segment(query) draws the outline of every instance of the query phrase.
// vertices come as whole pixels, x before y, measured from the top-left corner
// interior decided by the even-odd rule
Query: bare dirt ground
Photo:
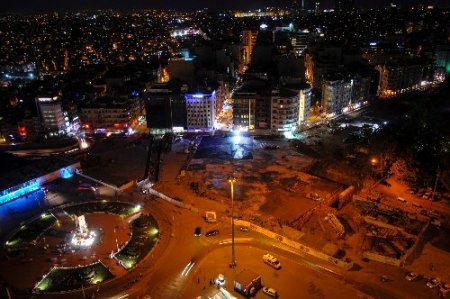
[[[299,229],[303,229],[297,226],[298,219],[321,204],[321,200],[326,198],[338,190],[342,189],[343,185],[327,179],[310,175],[306,171],[316,160],[297,151],[287,140],[271,139],[255,139],[253,143],[252,154],[253,159],[240,160],[207,158],[190,160],[185,172],[173,165],[181,165],[180,161],[187,156],[182,149],[183,144],[177,144],[172,152],[164,155],[164,160],[161,175],[161,183],[157,184],[155,188],[171,197],[194,205],[202,198],[207,198],[218,204],[221,211],[229,212],[230,192],[230,185],[227,179],[232,176],[236,177],[237,181],[234,185],[234,192],[236,216],[256,223],[280,232],[283,230],[282,225],[289,225]],[[320,237],[321,234],[314,234],[318,227],[312,228],[304,227],[305,231],[313,234],[310,236],[300,233],[301,241],[320,249],[326,244],[327,240]],[[317,200],[310,199],[312,193]],[[274,145],[274,149],[267,148]]]

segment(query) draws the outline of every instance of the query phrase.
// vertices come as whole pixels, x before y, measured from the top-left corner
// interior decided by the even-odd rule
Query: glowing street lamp
[[[231,198],[231,216],[232,236],[232,251],[230,267],[233,268],[236,266],[235,250],[234,231],[234,184],[237,180],[236,178],[232,177],[228,179],[229,184],[230,182]]]
[[[370,159],[370,162],[374,167],[377,163],[378,165],[378,159],[374,157]]]

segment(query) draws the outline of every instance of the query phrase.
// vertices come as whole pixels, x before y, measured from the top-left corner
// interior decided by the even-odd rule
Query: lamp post
[[[236,178],[232,177],[228,179],[229,184],[230,182],[231,200],[231,217],[232,237],[232,250],[231,259],[230,268],[234,268],[236,266],[235,251],[234,231],[234,184],[237,180]]]

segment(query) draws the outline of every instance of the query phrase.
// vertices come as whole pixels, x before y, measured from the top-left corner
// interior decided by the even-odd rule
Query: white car
[[[263,290],[263,293],[273,298],[278,298],[278,294],[276,290],[272,288],[267,287],[263,287],[262,292]]]
[[[427,287],[431,288],[431,289],[435,288],[439,286],[441,282],[439,278],[435,278],[431,280],[426,283]]]
[[[405,279],[408,281],[414,281],[418,279],[419,278],[419,274],[418,274],[414,272],[411,272],[409,273],[405,276]]]
[[[279,269],[281,269],[281,264],[278,260],[278,259],[273,256],[272,255],[267,253],[268,254],[263,255],[263,259],[264,263],[265,263],[278,270]]]

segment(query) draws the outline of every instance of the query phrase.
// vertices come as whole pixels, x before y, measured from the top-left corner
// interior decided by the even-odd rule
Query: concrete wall
[[[364,252],[363,255],[363,257],[367,258],[367,259],[379,262],[396,266],[400,266],[402,263],[402,259],[397,259],[388,257],[374,253],[370,252]]]
[[[268,230],[246,221],[240,220],[235,220],[235,224],[237,225],[249,227],[249,228],[270,238],[277,240],[281,243],[296,249],[299,250],[299,254],[307,254],[315,257],[339,267],[344,269],[349,270],[353,267],[353,262],[348,263],[328,255],[324,254],[323,252],[319,251],[295,241],[290,240],[280,235]]]
[[[154,195],[171,203],[178,206],[192,211],[198,213],[198,208],[196,208],[191,205],[175,200],[153,189],[149,188],[149,193]]]

